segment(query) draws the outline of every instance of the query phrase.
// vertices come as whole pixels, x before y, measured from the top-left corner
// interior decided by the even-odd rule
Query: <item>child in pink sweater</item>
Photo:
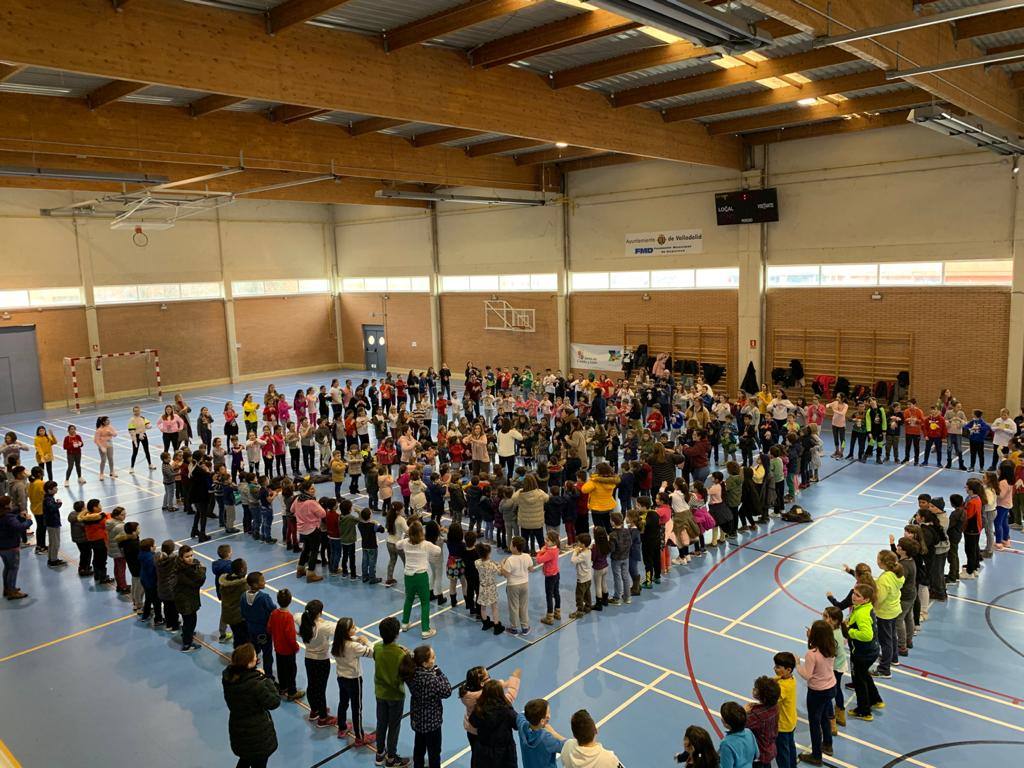
[[[535,556],[536,563],[542,566],[544,577],[547,608],[546,615],[541,619],[541,623],[551,625],[555,620],[561,620],[560,603],[560,577],[559,566],[560,544],[559,535],[557,531],[552,530],[547,532],[545,545]]]

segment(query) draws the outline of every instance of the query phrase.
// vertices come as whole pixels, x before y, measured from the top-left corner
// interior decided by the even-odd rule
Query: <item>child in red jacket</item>
[[[932,447],[936,450],[937,466],[942,466],[942,446],[948,435],[946,420],[941,414],[937,407],[932,407],[929,415],[924,419],[922,430],[926,441],[923,464],[927,467]]]
[[[293,597],[288,589],[282,589],[277,594],[278,609],[272,611],[267,621],[267,631],[271,639],[276,656],[278,668],[278,684],[283,696],[292,701],[296,701],[304,697],[304,692],[296,689],[297,664],[296,659],[299,648],[296,635],[295,617],[287,609]]]

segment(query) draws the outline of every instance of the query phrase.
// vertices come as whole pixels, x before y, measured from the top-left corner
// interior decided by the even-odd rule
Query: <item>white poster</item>
[[[571,343],[572,357],[572,368],[581,369],[588,369],[606,371],[621,371],[623,351],[623,346],[584,344]]]
[[[673,230],[656,232],[634,233],[625,235],[625,250],[624,255],[628,257],[645,256],[668,256],[686,254],[699,254],[703,252],[703,230],[696,230]]]

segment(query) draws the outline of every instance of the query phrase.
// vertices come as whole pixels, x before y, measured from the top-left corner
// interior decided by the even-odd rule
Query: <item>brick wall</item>
[[[428,294],[397,293],[387,294],[390,298],[385,302],[381,293],[357,294],[351,293],[340,296],[342,322],[343,362],[362,367],[364,362],[362,324],[384,325],[387,342],[387,367],[395,369],[417,369],[424,370],[432,365],[432,349],[430,315],[430,298]]]
[[[332,298],[327,295],[307,295],[237,299],[234,303],[237,340],[241,346],[238,352],[239,367],[241,375],[333,364],[338,362]]]
[[[736,373],[736,335],[738,307],[738,294],[736,290],[690,290],[692,291],[606,292],[582,293],[570,295],[571,330],[569,343],[622,345],[624,325],[639,325],[708,326],[728,328],[728,349],[718,350],[728,361],[725,384],[729,392],[737,388],[740,378]],[[645,292],[650,298],[644,301]]]
[[[932,403],[943,388],[949,387],[968,409],[982,408],[990,418],[1002,407],[1005,387],[1005,364],[1008,344],[1010,295],[1008,290],[993,288],[879,288],[882,300],[871,300],[874,288],[771,289],[767,293],[767,314],[765,339],[766,367],[771,368],[773,329],[848,329],[913,333],[913,346],[910,391],[922,403]],[[808,376],[834,372],[806,370]]]
[[[168,386],[227,378],[229,374],[224,307],[221,301],[190,301],[186,302],[166,302],[166,310],[156,303],[98,307],[97,316],[102,350],[107,353],[152,348],[159,350],[162,380]],[[117,358],[104,361],[104,385],[109,394],[140,389],[149,373],[143,358]]]
[[[514,309],[535,309],[535,333],[498,330],[485,330],[485,314],[484,303],[492,294],[484,293],[441,294],[442,357],[455,372],[463,370],[466,362],[470,360],[482,367],[486,365],[507,367],[531,365],[535,370],[559,367],[558,354],[557,300],[553,294],[517,293],[502,296]]]

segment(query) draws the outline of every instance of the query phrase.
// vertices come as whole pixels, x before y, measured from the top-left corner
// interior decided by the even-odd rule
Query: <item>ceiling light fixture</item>
[[[563,149],[567,148],[569,146],[568,143],[564,142],[556,142],[555,144],[556,148]]]
[[[426,201],[431,202],[447,202],[472,204],[493,205],[542,206],[546,204],[545,199],[489,197],[442,193],[414,192],[389,189],[376,190],[375,197],[379,199]]]
[[[72,93],[71,88],[24,84],[4,82],[0,84],[0,91],[35,95],[64,96]]]
[[[807,107],[816,105],[818,103],[818,99],[814,97],[799,99],[797,102],[798,105]]]
[[[105,172],[99,171],[12,166],[1,165],[0,170],[0,176],[11,177],[77,181],[90,181],[110,183],[142,184],[147,185],[168,183],[168,177],[143,174]]]
[[[1024,154],[1024,144],[1005,135],[1000,128],[976,116],[970,115],[956,115],[938,105],[912,109],[907,118],[908,122],[914,123],[954,138],[968,142],[979,148],[985,148],[997,154],[1007,156]]]
[[[723,51],[729,53],[741,53],[763,47],[774,42],[771,35],[757,29],[756,24],[719,6],[712,7],[696,0],[592,0],[587,5],[596,6],[687,40],[697,45],[708,47],[720,46]]]

